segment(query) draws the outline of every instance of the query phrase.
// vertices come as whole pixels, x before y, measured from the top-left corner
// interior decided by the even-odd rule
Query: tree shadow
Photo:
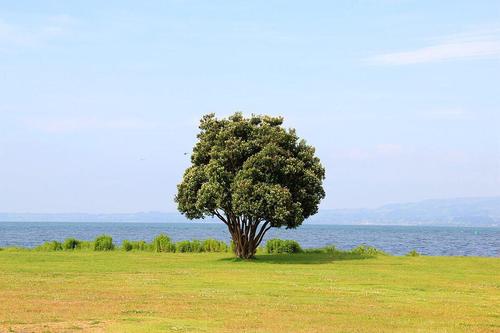
[[[245,262],[259,264],[261,263],[266,264],[326,264],[338,261],[355,260],[370,259],[375,258],[375,256],[363,254],[347,253],[302,253],[298,254],[263,254],[257,255],[254,259],[226,258],[219,259],[219,261],[234,262]]]

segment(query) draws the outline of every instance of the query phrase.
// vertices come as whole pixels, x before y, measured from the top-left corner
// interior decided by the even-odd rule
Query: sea
[[[295,229],[271,229],[263,241],[273,238],[292,239],[297,241],[305,248],[315,248],[331,245],[341,249],[348,249],[361,245],[373,246],[394,255],[402,255],[414,250],[424,255],[439,256],[477,256],[500,257],[500,227],[449,227],[427,226],[388,226],[366,225],[318,225],[306,224]],[[112,236],[115,244],[120,244],[124,240],[143,240],[150,241],[157,235],[161,233],[168,234],[174,241],[213,238],[229,242],[230,237],[225,225],[214,223],[136,223],[60,222],[0,222],[0,247],[24,247],[31,248],[50,240],[62,241],[68,237],[72,237],[83,240],[93,240],[97,235],[106,234]]]

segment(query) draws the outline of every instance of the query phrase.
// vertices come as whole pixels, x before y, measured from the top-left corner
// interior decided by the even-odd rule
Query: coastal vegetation
[[[100,235],[93,241],[80,240],[73,238],[68,238],[62,242],[55,241],[48,241],[34,248],[35,251],[49,252],[54,251],[69,251],[82,250],[105,251],[121,250],[126,252],[137,251],[146,251],[160,253],[190,253],[213,252],[235,252],[235,246],[232,241],[229,245],[224,242],[215,239],[195,240],[184,240],[177,242],[172,241],[168,235],[164,234],[159,234],[149,243],[144,240],[134,241],[128,240],[124,240],[120,247],[115,245],[111,236],[105,235]],[[334,255],[338,257],[349,255],[361,258],[369,258],[381,255],[390,255],[383,251],[373,247],[365,245],[361,245],[349,250],[343,250],[339,249],[334,246],[327,246],[319,248],[309,248],[303,249],[297,241],[293,240],[286,240],[274,238],[267,241],[265,245],[256,249],[256,253],[265,254],[296,254],[300,253],[321,254],[321,253]],[[418,256],[419,254],[415,251],[411,251],[407,256]]]
[[[498,332],[500,325],[498,314],[500,303],[499,280],[500,258],[368,255],[376,250],[366,247],[345,251],[331,247],[292,254],[269,254],[259,251],[254,260],[240,260],[229,252],[176,253],[137,249],[126,251],[119,246],[110,251],[95,251],[93,246],[70,250],[41,251],[6,248],[0,252],[0,332],[290,332]],[[138,242],[132,246],[142,247],[144,243]]]

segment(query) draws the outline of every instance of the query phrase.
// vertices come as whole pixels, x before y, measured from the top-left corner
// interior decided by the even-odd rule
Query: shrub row
[[[231,249],[225,242],[212,239],[203,240],[203,241],[198,240],[174,242],[166,234],[160,234],[154,238],[150,244],[145,241],[137,241],[123,240],[121,249],[125,251],[142,251],[165,252],[227,252]],[[35,250],[42,251],[57,251],[82,250],[80,249],[99,251],[110,251],[116,248],[111,236],[106,235],[102,235],[97,237],[94,241],[84,241],[73,238],[67,238],[64,242],[50,241],[44,243],[36,247]]]
[[[361,245],[349,250],[344,250],[338,249],[333,245],[320,248],[312,248],[303,250],[297,242],[292,240],[271,239],[266,244],[265,248],[266,252],[271,254],[290,253],[322,253],[331,254],[338,257],[346,257],[369,258],[379,256],[388,256],[389,254],[377,248],[365,245]],[[406,254],[406,256],[415,257],[421,256],[421,254],[414,249]]]
[[[134,250],[145,251],[150,250],[150,244],[142,240],[143,241],[134,241],[124,240],[122,243],[122,249],[126,251],[130,251]]]
[[[267,241],[265,248],[266,252],[270,254],[277,254],[286,253],[290,254],[307,252],[305,253],[327,253],[337,255],[346,255],[362,257],[374,257],[380,255],[388,255],[387,253],[374,247],[369,246],[365,245],[361,245],[350,250],[342,250],[338,249],[334,246],[327,246],[322,248],[310,249],[303,250],[298,242],[292,240],[272,239]]]
[[[114,245],[110,236],[105,235],[101,235],[93,241],[85,241],[72,238],[65,239],[63,243],[56,241],[48,241],[36,247],[35,246],[35,250],[42,251],[80,250],[87,250],[104,251],[113,250],[115,246]]]
[[[361,245],[350,250],[343,250],[339,249],[332,245],[333,246],[327,246],[320,248],[310,249],[306,249],[305,252],[310,253],[325,253],[337,255],[364,257],[373,257],[381,255],[388,255],[387,253],[377,248],[365,245]]]
[[[204,241],[196,240],[188,241],[188,240],[176,242],[177,243],[172,242],[168,236],[164,234],[161,234],[154,238],[152,243],[150,247],[152,251],[157,252],[176,252],[183,253],[192,252],[196,253],[205,252],[228,252],[229,248],[225,242],[212,239],[202,240]]]
[[[154,238],[152,242],[148,244],[145,240],[137,241],[124,240],[120,248],[125,251],[141,251],[164,252],[192,253],[207,252],[228,252],[232,251],[234,247],[232,243],[229,247],[225,242],[212,239],[173,242],[169,236],[165,234],[160,234]],[[302,249],[299,243],[293,240],[271,239],[266,242],[264,249],[260,248],[259,252],[263,251],[270,254],[318,253],[326,253],[341,257],[354,257],[363,258],[374,257],[380,255],[388,255],[383,251],[370,246],[362,245],[350,250],[342,250],[338,249],[334,246],[327,246],[322,248],[310,249]],[[35,249],[39,251],[63,251],[79,250],[112,251],[116,248],[111,236],[106,235],[102,235],[97,237],[94,241],[84,241],[73,238],[68,238],[64,242],[52,241],[48,241],[37,247]],[[418,252],[414,251],[407,254],[409,256],[419,256]]]

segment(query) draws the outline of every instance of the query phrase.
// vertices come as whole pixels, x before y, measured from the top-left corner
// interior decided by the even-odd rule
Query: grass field
[[[68,252],[41,252],[3,249],[0,253],[0,332],[279,332],[500,332],[500,258],[406,257],[381,256],[369,259],[335,258],[328,254],[262,255],[252,261],[237,261],[228,254],[199,253],[103,252],[82,251]]]

